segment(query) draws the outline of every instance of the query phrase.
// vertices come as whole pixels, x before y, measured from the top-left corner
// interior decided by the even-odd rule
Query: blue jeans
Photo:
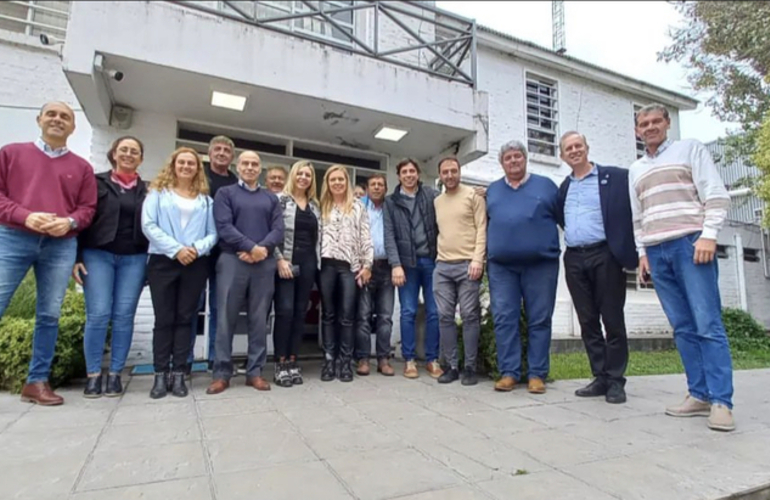
[[[690,395],[700,400],[723,404],[732,409],[733,390],[731,353],[721,316],[721,302],[718,285],[718,267],[716,258],[708,264],[694,264],[693,259],[695,242],[700,236],[699,232],[646,248],[654,286],[665,313],[674,331],[674,338],[684,366]]]
[[[35,325],[33,336],[32,354],[27,383],[47,381],[55,351],[61,307],[65,295],[76,256],[77,242],[75,238],[55,238],[0,226],[0,317],[1,319],[16,290],[30,268],[34,268],[37,288]]]
[[[400,316],[400,322],[402,349],[402,355],[405,361],[414,360],[416,344],[416,331],[415,327],[420,288],[422,288],[426,315],[425,348],[426,360],[430,362],[438,359],[439,351],[439,333],[438,314],[433,292],[433,274],[435,267],[435,262],[427,257],[418,257],[416,268],[404,267],[406,283],[399,288]]]
[[[208,361],[213,362],[215,358],[215,345],[217,326],[216,272],[212,270],[208,279],[208,295],[209,313],[208,320],[209,324],[208,339]],[[193,317],[191,328],[191,347],[188,359],[188,363],[194,362],[194,348],[198,331],[198,313],[205,311],[206,299],[206,289],[204,288],[199,301],[197,313]]]
[[[83,249],[83,263],[88,274],[84,278],[84,289],[86,308],[86,318],[84,338],[84,350],[88,375],[101,373],[101,365],[108,325],[112,321],[111,341],[111,358],[109,372],[118,374],[123,370],[130,350],[134,328],[134,320],[140,294],[145,283],[146,273],[147,254],[119,255],[96,249]]]
[[[489,281],[491,305],[496,339],[498,367],[502,376],[509,376],[518,381],[521,377],[521,347],[519,326],[522,298],[527,316],[528,340],[528,378],[535,377],[546,380],[550,367],[549,351],[552,332],[552,316],[554,311],[559,267],[558,258],[524,265],[506,265],[489,261]]]

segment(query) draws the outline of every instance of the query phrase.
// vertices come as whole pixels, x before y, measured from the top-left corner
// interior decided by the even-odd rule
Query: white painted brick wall
[[[747,293],[748,310],[754,318],[768,329],[770,329],[770,297],[770,281],[764,275],[763,265],[761,261],[759,262],[744,262],[745,274]]]

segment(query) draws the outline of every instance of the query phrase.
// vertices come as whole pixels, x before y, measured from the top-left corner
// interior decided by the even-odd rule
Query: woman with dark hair
[[[141,291],[144,285],[148,243],[141,229],[141,209],[147,190],[136,169],[142,164],[144,148],[142,142],[135,137],[125,136],[114,141],[107,155],[112,170],[96,174],[98,203],[92,224],[79,234],[77,259],[72,273],[75,280],[83,286],[86,305],[86,319],[84,337],[84,349],[88,379],[84,394],[86,398],[102,397],[102,360],[108,325],[112,325],[109,369],[104,395],[111,397],[121,396],[123,390],[120,376],[129,353],[134,329],[134,319]]]
[[[150,397],[154,399],[165,397],[170,387],[174,396],[185,397],[189,393],[185,383],[185,371],[190,348],[190,326],[193,315],[197,312],[198,301],[205,286],[209,271],[208,255],[218,240],[213,215],[213,203],[210,197],[208,183],[200,156],[192,148],[182,147],[176,150],[151,185],[142,210],[142,229],[149,242],[148,277],[155,319],[153,335],[153,350],[155,378]],[[172,378],[168,371],[173,356]]]
[[[304,329],[307,306],[320,263],[320,210],[316,194],[316,180],[314,166],[308,161],[298,161],[292,166],[283,192],[279,194],[279,200],[282,205],[285,231],[283,244],[276,248],[277,268],[274,301],[275,306],[274,339],[276,363],[274,381],[278,386],[289,387],[303,383],[301,371],[296,362]]]
[[[351,362],[354,348],[353,329],[356,309],[357,287],[363,287],[370,281],[373,262],[373,245],[370,233],[368,213],[361,201],[354,198],[351,183],[346,167],[334,164],[325,173],[320,201],[322,222],[320,288],[322,304],[323,344],[325,358],[321,375],[321,381],[330,381],[337,377],[343,382],[353,381]]]

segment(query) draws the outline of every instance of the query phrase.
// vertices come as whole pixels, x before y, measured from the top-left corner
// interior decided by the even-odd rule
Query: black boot
[[[123,393],[123,389],[120,374],[108,374],[107,384],[106,382],[105,396],[110,397],[119,397]]]
[[[336,377],[336,373],[335,360],[325,359],[324,362],[321,373],[321,380],[326,382],[327,381],[333,381]]]
[[[83,397],[87,398],[92,399],[100,398],[102,395],[102,374],[94,377],[87,377],[87,385],[84,391]]]
[[[351,359],[347,358],[345,359],[341,359],[340,363],[339,378],[340,382],[350,382],[354,379],[351,363]]]
[[[186,376],[184,372],[174,372],[172,378],[172,394],[177,397],[186,397],[188,394],[188,389],[185,382],[185,376]]]
[[[159,399],[164,397],[167,395],[169,374],[167,373],[156,373],[155,375],[153,388],[150,393],[150,397],[153,399]]]

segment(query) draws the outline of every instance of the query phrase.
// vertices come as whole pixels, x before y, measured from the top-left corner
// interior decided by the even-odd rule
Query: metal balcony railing
[[[475,88],[477,80],[476,75],[476,25],[474,21],[420,2],[363,0],[349,1],[199,1],[171,0],[171,3],[221,16],[330,46],[347,52],[369,57],[430,74],[437,77],[467,84]]]
[[[0,29],[35,36],[44,33],[62,38],[65,36],[69,13],[70,1],[1,1],[0,6]]]

